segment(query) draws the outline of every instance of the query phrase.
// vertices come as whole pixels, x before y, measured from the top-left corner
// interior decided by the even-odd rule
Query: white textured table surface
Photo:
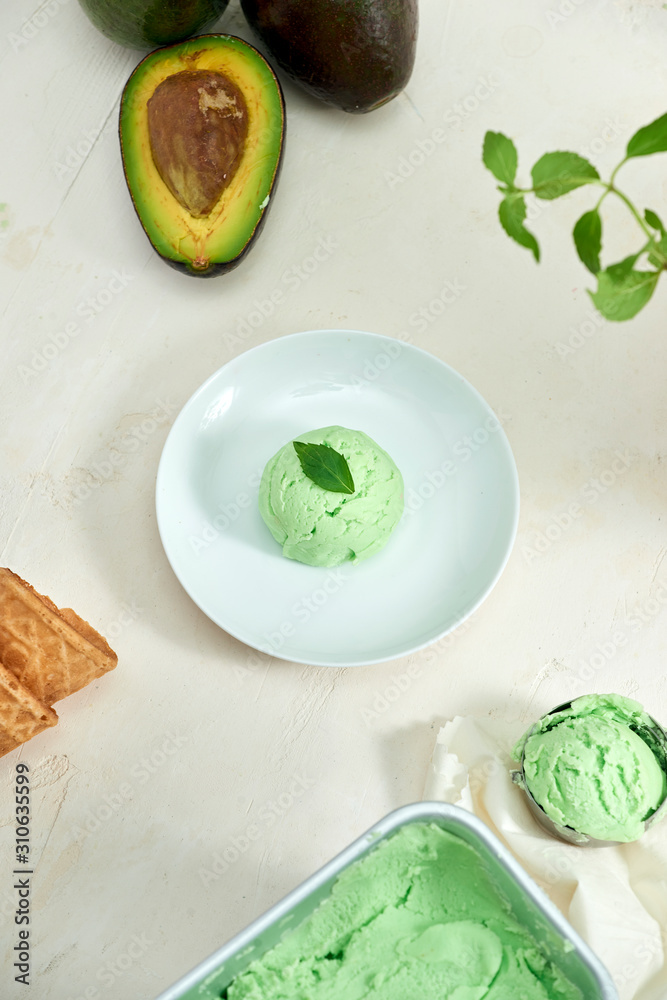
[[[417,66],[406,93],[376,113],[356,118],[315,103],[286,83],[288,131],[283,171],[265,229],[246,261],[234,273],[204,282],[178,275],[155,255],[135,217],[123,178],[116,129],[120,93],[140,54],[111,44],[91,26],[74,0],[3,4],[0,71],[4,100],[0,267],[2,306],[0,561],[99,628],[119,653],[118,669],[57,706],[61,723],[0,762],[0,916],[5,959],[1,997],[151,999],[389,810],[420,797],[437,726],[457,713],[526,721],[577,693],[611,690],[638,698],[657,718],[667,719],[665,624],[667,620],[667,471],[662,459],[667,439],[665,289],[629,324],[598,321],[586,293],[587,273],[575,256],[569,231],[589,202],[583,193],[543,206],[533,222],[544,252],[540,267],[499,230],[494,182],[480,161],[485,130],[506,131],[518,144],[522,175],[543,151],[567,147],[591,156],[604,173],[617,162],[633,130],[665,112],[667,101],[667,13],[657,4],[588,0],[458,4],[422,0]],[[318,669],[258,656],[220,630],[187,598],[166,561],[156,529],[153,486],[162,443],[179,408],[206,377],[243,350],[293,331],[332,327],[358,328],[410,339],[460,371],[504,417],[521,478],[522,508],[518,539],[507,569],[490,597],[459,632],[410,658],[367,668]],[[17,759],[30,763],[33,781],[31,987],[13,982],[13,775]],[[665,211],[665,157],[627,168],[626,186],[643,206]],[[620,212],[610,250],[617,259],[637,237]],[[234,1],[219,29],[251,38]],[[283,293],[272,314],[258,323],[257,310],[277,289]],[[400,674],[400,698],[384,695]],[[643,980],[640,957],[627,982]]]

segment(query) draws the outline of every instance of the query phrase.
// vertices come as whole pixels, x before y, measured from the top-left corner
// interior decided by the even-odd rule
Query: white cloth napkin
[[[562,843],[542,830],[529,811],[523,791],[511,782],[510,770],[518,767],[509,754],[526,727],[489,718],[456,717],[439,731],[425,786],[424,799],[457,804],[476,814],[500,838],[538,885],[543,889],[610,971],[622,1000],[667,1000],[667,818],[653,827],[639,841],[618,847],[582,848]]]

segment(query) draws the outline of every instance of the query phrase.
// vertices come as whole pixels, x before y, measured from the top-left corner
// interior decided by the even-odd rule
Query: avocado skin
[[[140,49],[151,49],[167,45],[187,38],[212,26],[226,9],[229,0],[79,0],[81,6],[95,27],[107,37],[123,46]]]
[[[417,0],[241,0],[241,5],[248,22],[284,71],[300,85],[316,97],[349,113],[363,113],[373,110],[395,97],[407,84],[414,66],[418,16]]]
[[[204,34],[159,49],[150,53],[139,63],[125,86],[121,100],[119,120],[119,136],[123,169],[133,207],[155,253],[166,263],[183,274],[201,278],[215,277],[232,271],[243,261],[262,230],[273,200],[273,196],[282,168],[285,134],[285,104],[282,89],[273,69],[260,52],[247,42],[233,36],[218,34]],[[185,258],[177,259],[160,252],[152,237],[150,228],[137,202],[133,172],[129,167],[126,155],[127,137],[127,106],[132,103],[132,87],[135,76],[140,78],[143,67],[153,65],[156,60],[180,58],[182,53],[186,65],[190,65],[190,58],[196,58],[197,52],[211,46],[225,45],[227,43],[238,46],[252,54],[262,66],[271,83],[273,100],[280,113],[280,124],[277,156],[273,165],[270,181],[268,202],[262,210],[252,229],[244,233],[244,242],[238,253],[230,258],[219,260],[209,259],[206,268],[194,268],[192,261]],[[172,199],[174,206],[179,210],[176,200]]]

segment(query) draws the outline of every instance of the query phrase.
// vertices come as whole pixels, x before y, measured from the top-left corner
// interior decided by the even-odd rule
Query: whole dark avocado
[[[364,113],[383,105],[397,95],[407,84],[414,65],[418,19],[417,0],[241,0],[243,11],[250,25],[288,75],[317,98],[351,113]]]
[[[212,27],[227,7],[228,0],[79,0],[81,6],[92,22],[102,33],[112,40],[124,46],[141,49],[151,49],[182,40]]]
[[[281,166],[285,118],[282,91],[270,65],[252,45],[232,35],[208,34],[156,50],[139,63],[123,90],[120,113],[120,144],[126,180],[137,215],[154,249],[167,263],[189,275],[207,277],[228,272],[243,259],[262,228]]]

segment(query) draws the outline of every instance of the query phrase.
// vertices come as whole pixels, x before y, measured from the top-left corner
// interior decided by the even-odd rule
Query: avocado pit
[[[223,73],[211,70],[185,70],[166,77],[155,89],[147,104],[149,142],[154,165],[171,194],[193,218],[203,218],[208,216],[235,175],[243,155],[248,131],[248,113],[245,98],[239,87]]]

